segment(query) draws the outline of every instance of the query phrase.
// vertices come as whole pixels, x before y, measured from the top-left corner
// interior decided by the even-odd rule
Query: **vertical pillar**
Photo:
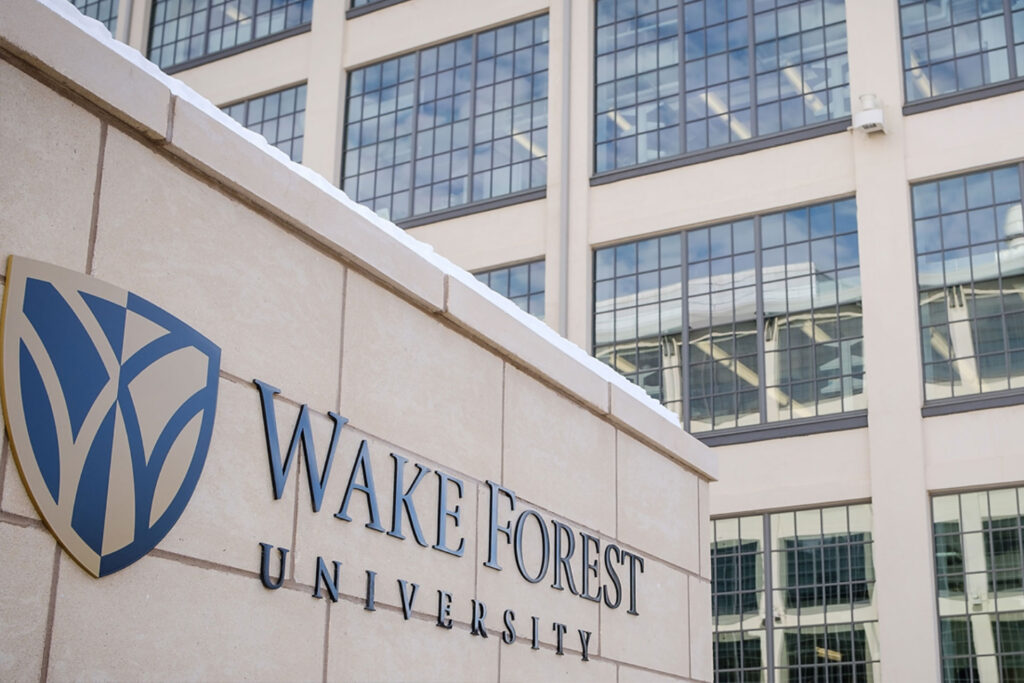
[[[887,133],[868,134],[853,130],[851,141],[855,164],[861,272],[864,314],[864,343],[874,535],[874,559],[882,681],[932,681],[940,678],[929,502],[926,479],[921,407],[923,398],[910,196],[905,165],[905,139],[901,109],[903,101],[898,7],[888,0],[860,0],[846,3],[852,108],[859,111],[859,95],[874,93],[884,104]]]
[[[303,164],[324,176],[336,185],[340,184],[347,74],[344,68],[343,55],[344,51],[345,13],[349,3],[341,0],[317,0],[314,4],[312,21],[303,154]]]

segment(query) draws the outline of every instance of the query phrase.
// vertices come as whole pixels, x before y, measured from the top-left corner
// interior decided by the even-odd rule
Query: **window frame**
[[[679,400],[682,412],[681,424],[689,433],[691,420],[689,380],[690,350],[687,268],[689,264],[687,254],[688,234],[696,230],[750,220],[754,227],[754,258],[757,311],[755,318],[759,340],[757,353],[760,381],[758,387],[760,423],[690,433],[704,444],[712,447],[862,428],[868,426],[868,407],[828,414],[788,419],[771,422],[765,421],[766,382],[763,376],[764,351],[762,338],[765,318],[762,309],[764,280],[761,274],[761,262],[764,251],[761,241],[761,219],[770,215],[847,201],[856,201],[856,195],[844,195],[824,200],[802,204],[788,208],[775,209],[718,222],[686,227],[669,232],[632,238],[621,242],[592,246],[591,309],[591,354],[597,355],[597,290],[598,284],[596,260],[598,251],[652,239],[679,235],[681,242],[682,275],[681,280],[680,304],[682,308],[680,354],[682,394]],[[857,235],[858,253],[856,268],[860,269],[859,243],[860,233],[859,227],[856,231],[841,235]],[[832,240],[840,236],[833,228]],[[863,291],[859,303],[863,304]]]
[[[480,35],[543,17],[550,17],[550,12],[546,9],[514,18],[497,25],[446,38],[442,41],[423,45],[387,58],[348,68],[345,72],[346,84],[345,103],[342,123],[342,139],[340,173],[340,186],[344,190],[346,178],[346,154],[353,150],[360,150],[362,146],[349,148],[349,118],[352,76],[355,72],[393,60],[411,56],[414,64],[412,116],[412,147],[410,161],[409,202],[410,214],[402,219],[389,219],[403,230],[546,198],[549,175],[547,164],[550,157],[550,138],[544,154],[545,180],[543,185],[476,200],[469,199],[463,204],[417,214],[411,212],[415,204],[415,169],[417,158],[416,140],[420,131],[416,121],[416,113],[420,103],[421,64],[420,56],[422,51],[466,39],[471,39],[471,86],[467,93],[470,103],[467,121],[469,128],[467,147],[468,159],[466,179],[468,197],[472,198],[474,179],[474,149],[478,142],[476,136],[476,98],[479,87],[493,87],[493,83],[481,86],[477,85],[478,41]],[[545,134],[549,128],[550,82],[543,99],[545,106]],[[544,45],[551,47],[550,22],[547,40],[542,43],[534,42],[533,47]],[[550,55],[543,71],[550,75]],[[406,0],[380,0],[392,4]],[[532,98],[527,102],[534,106],[539,100]],[[510,112],[517,106],[513,102],[508,108]],[[537,74],[538,70],[530,70],[531,77]],[[509,82],[514,83],[517,78],[513,75]],[[480,142],[494,142],[493,138]],[[375,2],[363,7],[376,6]],[[355,196],[352,200],[362,204]],[[511,160],[508,169],[513,168]]]
[[[597,171],[597,132],[594,122],[597,115],[597,93],[599,85],[597,79],[597,0],[594,0],[593,24],[590,36],[592,43],[590,103],[589,111],[590,121],[590,186],[594,187],[622,180],[784,145],[848,131],[852,123],[852,100],[850,104],[851,112],[846,115],[792,129],[757,135],[748,139],[676,154],[668,157],[602,171]],[[675,126],[680,132],[680,147],[685,147],[686,109],[686,90],[685,86],[686,54],[685,0],[678,0],[677,30],[679,61],[674,67],[679,73],[678,111],[679,121]],[[756,60],[754,53],[757,43],[754,37],[754,17],[756,13],[752,0],[747,1],[748,38],[747,47],[750,53],[751,70],[747,77],[750,82],[750,97],[749,108],[754,119],[758,103],[756,97]],[[850,85],[848,81],[846,87],[849,93]],[[846,24],[844,0],[844,24]],[[617,50],[607,54],[616,55]],[[849,55],[848,48],[843,54]]]
[[[312,31],[312,17],[309,22],[293,27],[225,49],[213,53],[208,52],[202,56],[164,67],[157,66],[170,75],[210,63],[270,44]],[[146,47],[144,55],[148,60],[151,54],[155,19],[155,3],[159,0],[150,0],[147,5],[147,26]],[[204,43],[208,44],[209,34],[209,25],[203,34]],[[211,2],[214,0],[205,0]]]
[[[372,0],[362,5],[356,6],[351,3],[355,0],[350,0],[349,5],[346,11],[346,19],[352,19],[408,1],[409,0]]]
[[[902,113],[906,116],[985,99],[1024,90],[1024,73],[1018,73],[1015,53],[1018,49],[1024,52],[1024,43],[1016,44],[1013,39],[1013,11],[1008,2],[1004,2],[1001,15],[1005,22],[1007,61],[1009,77],[1004,80],[911,101],[908,98],[906,75],[908,70],[906,66],[905,39],[903,32],[903,16],[901,5],[897,2],[897,26],[899,30],[900,54],[901,88],[903,95]],[[926,31],[915,35],[927,37],[932,31]]]
[[[302,156],[304,156],[305,138],[305,115],[308,98],[308,81],[302,81],[296,83],[241,99],[232,101],[219,107],[223,111],[234,118],[229,110],[240,105],[244,105],[245,118],[248,119],[249,108],[255,101],[264,99],[273,95],[281,95],[286,92],[295,90],[297,99],[299,89],[304,88],[302,109],[298,109],[297,102],[291,113],[283,116],[296,116],[302,112],[302,131],[297,135],[293,135],[288,139],[293,145],[296,140],[302,140]],[[268,140],[268,144],[284,152],[280,146],[281,140],[274,142]],[[249,130],[256,131],[247,124],[235,119],[241,125]],[[301,156],[299,160],[292,158],[291,153],[285,152],[296,163],[302,163]],[[274,119],[279,120],[284,117],[279,113]],[[260,124],[266,123],[269,119],[261,119]]]
[[[922,404],[921,415],[925,418],[1024,404],[1024,387],[1010,388],[1003,390],[928,400],[927,395],[924,355],[921,355],[920,365],[921,379],[920,387]],[[918,299],[917,308],[917,319],[918,351],[921,352],[921,334],[924,328],[921,316],[920,295],[918,238],[915,224],[917,220],[914,208],[913,191],[915,187],[950,179],[963,178],[979,172],[993,172],[1001,169],[1016,167],[1020,184],[1020,203],[1024,208],[1024,161],[1007,164],[999,164],[978,169],[911,181],[907,187],[910,210],[910,226],[914,248],[915,295]],[[1000,318],[1005,323],[1005,311]],[[969,242],[965,248],[971,247]],[[941,212],[935,216],[942,216]]]

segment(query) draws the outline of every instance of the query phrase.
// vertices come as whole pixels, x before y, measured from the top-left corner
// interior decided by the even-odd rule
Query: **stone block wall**
[[[638,390],[455,267],[243,130],[178,82],[162,74],[62,0],[7,0],[0,7],[0,272],[5,278],[8,255],[31,257],[105,280],[156,303],[212,339],[222,350],[217,417],[204,471],[186,511],[154,551],[120,572],[95,580],[55,543],[25,492],[5,431],[0,456],[0,680],[711,680],[711,613],[707,491],[718,466],[708,449],[681,431],[672,416]],[[273,421],[283,458],[302,406],[307,406],[319,467],[324,465],[335,430],[331,412],[344,417],[319,509],[315,511],[302,451],[298,449],[281,497],[276,499],[264,422]],[[281,391],[266,405],[256,380]]]

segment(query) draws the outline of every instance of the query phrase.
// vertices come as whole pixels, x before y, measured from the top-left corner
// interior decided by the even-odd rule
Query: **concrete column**
[[[312,22],[303,155],[303,163],[330,180],[336,185],[340,184],[345,104],[346,72],[343,65],[344,34],[346,26],[345,13],[348,3],[334,0],[318,0],[314,4]]]
[[[119,15],[117,37],[138,50],[144,55],[146,55],[149,37],[149,24],[152,0],[121,0],[119,7]]]
[[[874,555],[880,638],[882,681],[924,681],[940,679],[929,502],[925,476],[925,450],[920,410],[923,398],[910,198],[905,161],[905,136],[901,109],[903,100],[899,24],[896,5],[886,0],[863,0],[846,4],[853,111],[860,110],[859,96],[873,92],[884,104],[887,133],[869,135],[860,130],[853,133],[864,322],[866,386],[870,421],[869,440],[875,551]]]

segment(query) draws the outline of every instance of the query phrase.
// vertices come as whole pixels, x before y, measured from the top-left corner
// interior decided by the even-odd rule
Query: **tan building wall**
[[[922,418],[922,370],[909,184],[1024,159],[1024,93],[1016,92],[904,116],[898,4],[892,0],[845,2],[853,110],[861,95],[876,94],[884,107],[886,134],[842,132],[593,187],[594,1],[468,3],[457,0],[410,0],[349,20],[335,2],[315,1],[312,31],[182,72],[178,75],[220,105],[308,79],[310,110],[306,132],[309,165],[334,182],[339,182],[346,70],[546,10],[550,17],[549,146],[547,198],[413,228],[408,231],[463,267],[476,270],[545,257],[548,322],[586,350],[592,347],[593,248],[839,197],[856,196],[864,322],[866,389],[870,428],[717,447],[723,472],[712,488],[711,511],[715,517],[868,500],[872,505],[881,669],[885,681],[928,681],[939,679],[939,650],[929,496],[940,491],[1024,482],[1024,461],[1016,454],[1018,406]],[[143,50],[148,36],[148,0],[122,0],[122,16],[132,16],[121,37]]]
[[[62,1],[15,0],[0,6],[0,151],[5,163],[0,187],[0,254],[46,261],[126,288],[180,317],[222,347],[218,413],[204,473],[181,519],[148,556],[114,574],[95,580],[55,543],[26,494],[5,432],[0,465],[0,584],[0,680],[31,680],[659,680],[711,681],[708,483],[718,467],[709,449],[681,431],[672,415],[635,388],[455,267],[250,135],[188,89],[105,37]],[[259,391],[254,378],[282,389],[272,403],[283,450],[302,406],[309,406],[316,449],[323,463],[332,429],[329,410],[346,417],[319,513],[312,510],[303,464],[294,465],[281,500],[274,499]],[[409,488],[419,465],[432,471],[411,496],[429,546],[437,542],[439,513],[451,548],[464,541],[462,557],[418,545],[406,516],[403,541],[373,529],[366,494],[354,493],[347,522],[335,517],[362,444],[367,448],[383,528],[392,524],[396,461]],[[609,598],[595,602],[551,587],[557,550],[545,579],[533,585],[518,574],[512,547],[491,526],[515,523],[524,510],[523,561],[529,573],[541,565],[542,534],[577,543],[570,564],[582,593],[584,549],[595,562],[587,590]],[[284,578],[277,591],[261,586],[261,543],[289,549],[282,578],[272,551],[269,579]],[[318,560],[340,563],[338,601],[318,575]],[[450,592],[452,629],[437,628],[439,591]],[[475,601],[486,604],[487,638],[471,634]],[[621,603],[615,608],[613,580],[596,548],[620,570]],[[518,640],[503,643],[507,610],[514,610]],[[367,611],[367,571],[375,572],[375,611]],[[493,535],[500,571],[485,565]],[[561,657],[555,623],[566,627]],[[317,32],[293,40],[317,43]]]

